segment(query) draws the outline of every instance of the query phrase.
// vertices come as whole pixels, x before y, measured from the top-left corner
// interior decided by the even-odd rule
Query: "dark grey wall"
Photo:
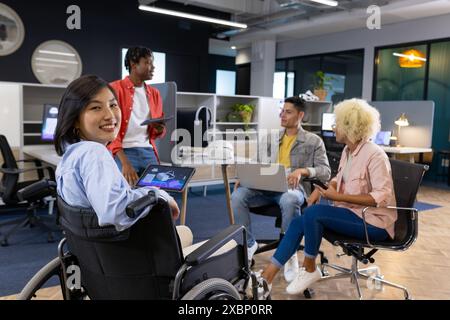
[[[0,57],[0,81],[27,82],[34,83],[38,82],[31,70],[31,56],[38,45],[47,40],[62,40],[73,46],[79,53],[82,59],[84,74],[90,73],[99,75],[109,81],[121,78],[121,48],[136,45],[149,46],[152,50],[166,53],[166,80],[176,82],[179,91],[209,92],[212,75],[216,72],[209,69],[222,64],[216,60],[223,58],[212,57],[208,56],[208,39],[214,30],[210,24],[184,20],[172,17],[149,13],[138,10],[138,1],[130,0],[116,2],[100,0],[60,0],[56,1],[2,0],[2,2],[14,9],[20,16],[25,26],[26,31],[24,43],[16,52],[8,56]],[[67,30],[66,21],[69,16],[66,12],[67,6],[75,4],[81,7],[82,30]],[[228,58],[223,56],[224,64],[228,64]]]

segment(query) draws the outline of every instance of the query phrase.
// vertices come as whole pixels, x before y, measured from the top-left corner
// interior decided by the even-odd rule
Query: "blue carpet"
[[[20,231],[10,238],[10,247],[0,247],[0,296],[4,296],[18,293],[38,270],[57,255],[57,247],[61,234],[56,235],[57,241],[53,243],[47,243],[45,234],[35,228],[31,229],[27,228]],[[192,229],[196,241],[207,239],[229,226],[229,221],[223,188],[217,187],[208,187],[208,197],[203,197],[201,188],[193,188],[188,197],[187,216],[186,224]],[[277,239],[279,231],[273,227],[275,218],[251,214],[253,231],[257,239]],[[432,204],[419,202],[415,206],[421,211],[429,210],[440,207]],[[18,216],[10,214],[6,215],[0,213],[0,222]],[[181,205],[181,195],[175,195],[177,202]],[[54,278],[47,286],[55,285],[58,281]],[[10,227],[0,228],[0,234],[5,231]]]
[[[415,208],[419,210],[419,212],[422,211],[430,210],[438,208],[442,207],[441,206],[428,203],[420,202],[416,202],[415,204]]]

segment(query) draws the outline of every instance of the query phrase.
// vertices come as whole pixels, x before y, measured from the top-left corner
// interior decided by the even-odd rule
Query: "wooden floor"
[[[444,190],[427,187],[422,187],[418,196],[419,201],[440,205],[442,207],[420,213],[419,222],[419,236],[416,243],[408,250],[404,252],[379,252],[374,256],[376,260],[375,264],[381,269],[384,279],[404,285],[408,288],[413,299],[450,299],[450,190]],[[313,299],[355,299],[357,296],[355,286],[345,279],[315,283],[312,287],[315,292]],[[374,288],[368,288],[365,281],[360,281],[364,299],[403,299],[402,291],[384,286],[381,290]],[[303,295],[295,296],[290,296],[285,293],[286,284],[281,271],[273,283],[272,298],[278,300],[286,300],[305,299]],[[330,262],[349,267],[351,260],[347,256],[339,258],[335,255],[341,251],[328,243],[324,242],[321,249],[325,252]],[[48,288],[40,291],[37,298],[42,299],[54,300],[61,299],[60,288]],[[273,252],[257,255],[254,270],[262,269],[268,262]],[[4,297],[0,299],[14,299],[14,296]],[[299,252],[299,260],[304,259]]]

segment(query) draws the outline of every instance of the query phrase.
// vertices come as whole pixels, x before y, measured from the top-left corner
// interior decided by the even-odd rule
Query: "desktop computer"
[[[54,139],[54,135],[57,123],[58,113],[58,107],[57,105],[49,104],[45,104],[43,109],[43,113],[41,133],[41,140],[45,142],[53,142]]]
[[[335,114],[333,113],[323,113],[322,115],[321,134],[323,140],[327,151],[338,152],[338,153],[342,152],[343,149],[345,145],[336,141],[336,136],[334,131],[333,130],[333,126],[335,123]]]

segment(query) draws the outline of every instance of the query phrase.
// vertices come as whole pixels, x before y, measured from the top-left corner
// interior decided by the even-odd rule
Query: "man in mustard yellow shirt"
[[[249,189],[244,187],[240,187],[237,181],[232,197],[232,206],[236,223],[244,225],[248,231],[248,257],[250,261],[258,246],[252,233],[249,208],[276,203],[280,206],[282,217],[282,232],[286,231],[292,219],[300,215],[302,206],[311,192],[310,184],[302,182],[301,177],[313,177],[325,182],[329,180],[331,172],[324,144],[321,138],[315,134],[306,131],[300,126],[305,114],[305,102],[297,96],[286,99],[280,115],[282,129],[278,134],[278,148],[273,148],[277,151],[272,153],[271,139],[267,139],[267,153],[271,163],[281,163],[288,170],[289,174],[287,178],[290,191],[283,193]],[[299,269],[297,257],[295,253],[285,265],[284,274],[286,281],[290,282],[295,278]]]

